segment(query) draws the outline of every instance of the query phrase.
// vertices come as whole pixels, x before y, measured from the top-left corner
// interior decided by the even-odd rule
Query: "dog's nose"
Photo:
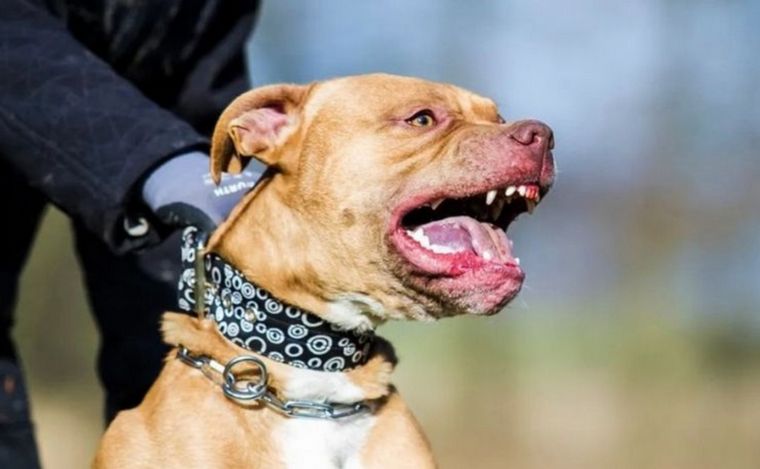
[[[531,120],[519,121],[513,124],[510,134],[510,138],[522,145],[530,147],[535,147],[540,150],[553,149],[554,143],[553,132],[547,125],[539,121]]]

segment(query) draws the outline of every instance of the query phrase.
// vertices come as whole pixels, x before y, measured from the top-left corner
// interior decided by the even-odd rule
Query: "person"
[[[0,208],[3,214],[4,255],[0,257],[0,384],[0,468],[36,468],[39,464],[19,362],[10,334],[19,276],[45,206],[50,202],[70,216],[89,301],[102,337],[97,370],[106,394],[105,417],[111,420],[118,411],[138,404],[159,371],[165,350],[158,333],[158,318],[164,310],[176,309],[176,285],[179,266],[178,226],[190,223],[211,231],[257,178],[261,168],[225,178],[217,188],[208,177],[208,139],[217,116],[228,102],[248,87],[243,47],[253,27],[260,3],[255,0],[166,0],[159,2],[123,0],[4,0],[0,13]]]

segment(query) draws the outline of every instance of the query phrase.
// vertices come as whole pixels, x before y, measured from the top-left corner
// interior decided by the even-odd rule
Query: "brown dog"
[[[305,86],[277,85],[253,90],[237,98],[222,114],[214,134],[211,165],[215,179],[224,170],[239,171],[253,155],[271,168],[214,234],[206,249],[227,259],[249,279],[283,301],[314,313],[337,330],[369,331],[388,319],[431,319],[460,314],[495,314],[518,293],[524,277],[504,230],[522,212],[532,210],[554,181],[551,129],[536,121],[504,122],[493,102],[454,86],[383,74],[334,79]],[[266,388],[280,399],[367,405],[364,412],[338,419],[287,417],[258,400],[248,405],[226,398],[216,382],[171,354],[161,374],[139,408],[120,413],[104,436],[94,467],[303,468],[423,468],[435,466],[428,443],[415,420],[389,381],[394,364],[391,346],[378,338],[364,364],[339,372],[304,370],[247,350],[221,335],[212,315],[202,319],[168,312],[163,325],[165,340],[224,365],[237,356],[258,356],[269,372]],[[250,377],[263,376],[256,366],[241,366]]]

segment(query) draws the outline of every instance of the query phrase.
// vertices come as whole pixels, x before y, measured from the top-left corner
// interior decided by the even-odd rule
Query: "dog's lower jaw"
[[[416,301],[407,297],[386,295],[382,293],[378,295],[385,300],[381,301],[365,294],[352,293],[339,296],[336,300],[330,302],[322,318],[346,330],[355,329],[362,332],[375,329],[389,320],[400,320],[409,319],[421,321],[431,321],[437,318],[432,315],[420,304],[420,300]]]

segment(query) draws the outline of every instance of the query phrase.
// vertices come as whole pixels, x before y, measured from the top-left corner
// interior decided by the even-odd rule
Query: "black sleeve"
[[[116,251],[121,252],[148,243],[157,236],[130,237],[123,228],[136,183],[158,163],[178,153],[195,149],[207,149],[207,140],[181,119],[148,99],[104,62],[88,51],[68,33],[62,22],[45,11],[22,0],[3,0],[0,10],[0,157],[7,161],[34,186],[65,212],[81,221]]]

